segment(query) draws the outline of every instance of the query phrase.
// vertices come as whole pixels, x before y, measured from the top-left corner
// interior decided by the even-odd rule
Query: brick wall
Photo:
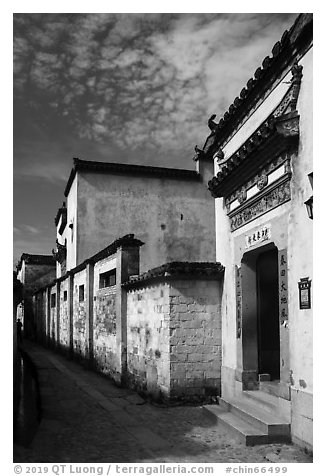
[[[169,292],[169,285],[165,283],[158,283],[157,285],[149,286],[128,292],[127,305],[127,358],[128,380],[130,386],[139,390],[150,393],[157,397],[161,394],[168,397],[170,382],[169,331],[169,305],[170,301]]]
[[[69,312],[69,306],[68,293],[69,279],[66,279],[60,283],[60,336],[59,334],[60,341],[60,346],[64,349],[68,349],[70,344],[70,335]]]
[[[127,322],[127,361],[129,384],[133,387],[157,397],[164,396],[174,399],[192,401],[204,401],[220,395],[221,377],[221,318],[220,307],[221,291],[219,281],[215,280],[184,280],[157,283],[136,289],[130,289],[128,293]]]
[[[128,385],[157,399],[166,398],[189,401],[205,401],[220,394],[221,342],[221,278],[225,269],[218,263],[186,263],[180,262],[168,263],[141,275],[138,274],[137,261],[139,242],[132,248],[127,240],[126,247],[118,246],[110,255],[110,248],[103,250],[58,280],[34,294],[33,302],[38,330],[42,332],[48,344],[53,342],[57,348],[70,349],[71,355],[121,384]],[[79,293],[82,285],[85,293]]]
[[[108,258],[100,261],[94,265],[94,306],[93,310],[94,314],[93,323],[94,347],[94,364],[96,369],[101,372],[108,375],[117,380],[120,380],[121,366],[121,358],[116,336],[117,334],[117,314],[116,307],[117,303],[116,294],[117,289],[116,285],[104,287],[100,288],[100,274],[108,271],[112,271],[116,269],[116,256],[113,255]]]
[[[220,394],[221,376],[221,320],[220,303],[221,295],[219,283],[215,281],[199,280],[191,280],[187,281],[171,281],[170,296],[170,375],[171,379],[170,398],[194,399],[193,397],[200,399]]]
[[[73,300],[73,348],[75,356],[83,359],[88,357],[88,346],[86,332],[86,270],[82,270],[74,275]],[[84,285],[85,292],[84,295],[84,301],[79,301],[79,285]]]

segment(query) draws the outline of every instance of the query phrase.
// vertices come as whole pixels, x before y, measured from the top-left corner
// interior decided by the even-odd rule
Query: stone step
[[[268,411],[277,412],[279,405],[279,398],[274,395],[269,394],[264,392],[260,390],[251,390],[249,391],[243,391],[242,394],[243,398],[250,402],[251,402],[259,407]]]
[[[258,428],[241,419],[241,418],[234,414],[229,412],[225,412],[220,415],[218,419],[218,423],[227,428],[230,433],[240,442],[248,446],[252,446],[260,444],[267,444],[269,438],[268,434],[262,431]]]
[[[256,405],[260,408],[269,412],[272,412],[281,416],[284,417],[289,424],[291,420],[291,409],[290,402],[274,395],[268,394],[262,391],[258,390],[252,391],[243,391],[242,395],[244,399],[251,402]]]
[[[279,382],[275,381],[261,381],[259,384],[259,390],[266,394],[268,394],[277,397],[279,396]]]
[[[223,427],[238,441],[248,446],[252,446],[262,444],[288,442],[289,438],[282,435],[269,435],[254,425],[244,420],[238,416],[230,412],[227,412],[218,406],[216,405],[205,405],[203,409],[206,415],[215,423]]]
[[[238,399],[230,399],[226,400],[222,398],[219,400],[221,407],[242,419],[250,425],[252,425],[270,436],[279,436],[289,440],[290,436],[290,423],[286,418],[275,411],[269,411],[260,407],[248,399],[239,397]]]

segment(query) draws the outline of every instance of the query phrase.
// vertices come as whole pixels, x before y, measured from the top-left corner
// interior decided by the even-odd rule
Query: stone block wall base
[[[312,393],[307,392],[291,387],[291,429],[293,441],[297,441],[299,445],[312,451],[313,439],[313,397]]]
[[[257,390],[259,387],[257,371],[255,370],[245,370],[237,368],[235,371],[235,378],[238,382],[242,382],[242,390]]]
[[[214,386],[202,384],[201,386],[193,387],[184,387],[186,386],[175,387],[171,389],[169,399],[171,401],[176,401],[188,403],[216,403],[221,395],[221,378],[217,378]]]
[[[292,435],[291,439],[293,443],[299,446],[304,449],[306,453],[310,455],[312,458],[313,454],[313,445],[296,437]]]

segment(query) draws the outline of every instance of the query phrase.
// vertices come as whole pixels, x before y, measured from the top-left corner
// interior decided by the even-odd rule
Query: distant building
[[[245,406],[248,390],[256,406],[269,395],[269,403],[275,416],[285,416],[285,422],[291,423],[291,438],[312,446],[312,400],[313,382],[312,349],[313,326],[312,313],[312,232],[313,228],[312,189],[313,166],[312,159],[312,14],[302,14],[274,46],[271,57],[267,57],[218,123],[211,118],[209,124],[212,132],[206,141],[202,156],[215,162],[215,176],[210,179],[209,186],[216,203],[216,234],[217,258],[225,267],[222,302],[222,324],[223,346],[222,371],[222,398],[228,408]]]
[[[213,172],[213,164],[208,162],[203,164],[195,170],[187,170],[126,164],[96,162],[74,159],[74,164],[65,190],[66,202],[58,211],[55,221],[57,229],[57,248],[55,256],[58,262],[57,269],[58,277],[81,263],[88,257],[99,251],[118,238],[128,234],[133,234],[147,245],[141,251],[141,273],[168,261],[212,261],[215,256],[215,230],[214,207],[207,186],[207,182]]]
[[[33,336],[35,332],[35,326],[32,308],[32,294],[41,287],[53,281],[56,276],[56,268],[55,261],[52,255],[43,255],[23,253],[17,265],[17,278],[23,285],[23,301],[17,305],[17,318],[20,318],[23,324],[24,334],[29,337]]]

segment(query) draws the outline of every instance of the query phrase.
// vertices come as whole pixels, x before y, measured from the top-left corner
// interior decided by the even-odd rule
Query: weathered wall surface
[[[215,232],[214,211],[214,204],[209,195],[206,184],[192,180],[179,180],[151,177],[138,177],[90,173],[78,173],[78,255],[77,264],[104,247],[110,242],[125,234],[133,233],[147,245],[141,249],[141,272],[170,261],[212,261],[215,257],[214,236]]]
[[[312,148],[313,144],[312,77],[312,49],[300,61],[303,67],[303,75],[297,107],[300,117],[300,139],[298,157],[292,164],[293,173],[291,187],[291,212],[289,218],[289,267],[291,271],[288,282],[289,290],[290,338],[291,366],[293,385],[292,389],[293,403],[292,431],[294,436],[305,442],[312,444],[312,402],[313,380],[313,316],[312,309],[299,310],[298,282],[301,278],[308,277],[312,279],[313,270],[312,263],[313,221],[308,218],[307,212],[304,202],[314,194],[307,175],[313,171],[313,153]],[[312,290],[313,292],[314,281],[312,281]]]
[[[203,400],[220,394],[221,376],[221,317],[220,308],[221,290],[217,281],[195,280],[182,280],[150,284],[128,292],[127,353],[128,378],[131,385],[156,397],[167,396],[172,399]]]
[[[44,341],[45,339],[47,325],[46,327],[46,291],[42,290],[36,294],[33,298],[33,306],[34,318],[36,326],[36,336],[39,341]]]
[[[60,338],[59,342],[61,347],[67,350],[70,345],[70,333],[69,310],[68,289],[69,283],[69,279],[66,279],[60,283],[60,332],[59,336]]]
[[[34,319],[33,312],[32,294],[38,289],[48,284],[52,283],[56,276],[56,271],[55,262],[51,265],[47,264],[33,264],[28,262],[26,263],[24,259],[18,274],[18,278],[24,285],[24,292],[23,301],[17,308],[17,318],[21,319],[23,323],[25,336],[31,338],[35,338],[37,331],[37,325]]]
[[[56,286],[52,286],[50,289],[50,333],[50,337],[53,342],[56,342],[58,337],[57,332],[57,303]],[[52,304],[52,300],[54,300],[54,307]]]
[[[25,265],[25,271],[24,276],[25,284],[26,288],[33,291],[49,283],[55,279],[56,275],[55,264],[51,265],[29,264],[29,263]]]
[[[55,264],[47,269],[44,269],[44,274],[42,274],[37,278],[33,282],[33,290],[41,288],[52,282],[53,282],[56,277],[56,271]]]
[[[156,285],[151,285],[135,290],[128,291],[127,304],[127,357],[128,379],[129,383],[132,387],[142,391],[147,392],[157,397],[161,394],[165,396],[169,396],[170,384],[170,346],[169,342],[170,336],[169,322],[170,318],[170,305],[169,284],[165,283],[159,283]]]
[[[116,257],[114,255],[95,264],[94,269],[94,317],[93,321],[94,349],[94,363],[97,370],[114,378],[117,379],[121,371],[121,354],[118,347],[116,338],[117,330],[117,316],[116,307],[117,303],[116,296],[116,285],[101,288],[99,287],[100,279],[100,274],[112,270],[116,269]]]
[[[86,270],[82,270],[74,275],[73,300],[73,348],[76,356],[82,358],[88,358],[88,345],[86,333]],[[85,293],[85,300],[79,302],[79,286],[84,285]]]
[[[67,197],[67,225],[61,238],[60,242],[64,242],[65,238],[67,241],[67,259],[66,266],[68,271],[83,261],[83,259],[77,260],[77,240],[78,234],[77,229],[78,225],[77,208],[77,201],[78,179],[77,174],[71,186],[69,193]],[[91,256],[91,252],[88,256]]]
[[[68,350],[72,344],[72,356],[91,365],[96,370],[112,378],[118,383],[124,383],[157,399],[162,397],[195,401],[205,400],[220,394],[221,364],[221,315],[220,311],[221,289],[219,278],[174,278],[167,281],[163,274],[153,282],[149,281],[139,285],[138,281],[121,286],[120,276],[134,267],[134,252],[119,249],[115,253],[94,263],[94,268],[91,272],[92,264],[87,264],[86,269],[78,269],[64,280],[59,280],[53,285],[34,294],[34,310],[39,331],[48,337],[47,342]],[[101,274],[118,270],[116,284],[101,280]],[[86,289],[90,289],[93,306],[89,306]],[[84,300],[80,300],[80,285],[84,285]],[[93,284],[88,286],[88,279],[93,280]]]
[[[199,398],[220,395],[221,379],[221,348],[222,344],[221,325],[221,290],[220,285],[217,281],[195,280],[171,281],[170,298],[170,344],[171,356],[170,373],[171,383],[170,396],[187,398],[195,396]]]

